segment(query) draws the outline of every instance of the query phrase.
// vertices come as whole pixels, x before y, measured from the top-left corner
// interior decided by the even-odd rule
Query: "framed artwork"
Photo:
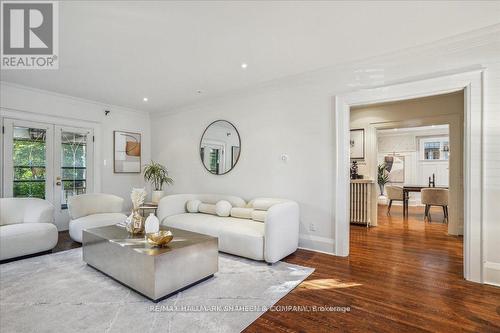
[[[405,177],[405,161],[404,156],[393,155],[389,155],[384,157],[384,161],[386,165],[386,170],[388,171],[389,183],[404,183]]]
[[[232,167],[236,164],[239,158],[240,152],[240,146],[232,146],[231,149],[231,159]]]
[[[141,173],[141,134],[121,131],[114,131],[114,138],[113,142],[114,150],[114,173]]]
[[[365,158],[364,153],[364,129],[351,129],[350,132],[350,158],[353,159],[363,159]]]

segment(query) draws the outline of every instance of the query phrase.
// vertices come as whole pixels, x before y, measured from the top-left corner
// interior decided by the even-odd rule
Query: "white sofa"
[[[54,208],[52,204],[45,200],[33,198],[0,198],[0,260],[4,260],[51,250],[56,246],[58,239],[58,232],[54,222]]]
[[[163,225],[218,237],[220,251],[256,260],[263,260],[269,263],[274,263],[297,250],[299,235],[299,207],[297,203],[289,200],[260,198],[252,200],[248,204],[241,198],[234,196],[207,194],[178,194],[164,197],[160,200],[158,210],[158,217]],[[266,210],[264,221],[256,221],[248,218],[226,217],[202,213],[188,213],[186,206],[190,200],[197,200],[209,204],[215,204],[222,200],[228,201],[233,208],[243,207],[252,209],[255,200],[265,200],[275,202]]]
[[[71,238],[77,242],[82,242],[82,234],[84,229],[117,224],[124,221],[127,217],[126,215],[122,213],[124,198],[109,194],[96,193],[94,194],[86,194],[73,196],[68,199],[68,206],[69,214],[71,219],[69,223],[69,233]]]

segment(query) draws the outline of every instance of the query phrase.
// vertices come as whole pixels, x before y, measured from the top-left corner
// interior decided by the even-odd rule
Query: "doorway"
[[[464,256],[463,274],[466,280],[483,283],[483,257],[482,253],[483,225],[483,192],[482,188],[483,180],[482,172],[483,166],[482,158],[483,144],[483,90],[482,85],[483,73],[482,70],[465,72],[401,83],[371,89],[361,90],[333,97],[333,109],[335,133],[334,140],[334,155],[336,159],[334,166],[334,190],[333,197],[335,254],[342,256],[349,256],[349,196],[349,171],[350,165],[349,150],[350,108],[359,105],[366,105],[442,94],[460,91],[464,91],[464,126],[463,130],[464,142],[463,156],[464,162],[464,172],[462,176],[464,191]]]
[[[8,118],[4,118],[3,124],[4,128],[4,148],[3,197],[33,197],[47,200],[53,203],[55,210],[55,223],[59,230],[67,230],[69,219],[67,202],[70,196],[92,192],[93,178],[93,130],[89,128],[70,127],[53,124]]]

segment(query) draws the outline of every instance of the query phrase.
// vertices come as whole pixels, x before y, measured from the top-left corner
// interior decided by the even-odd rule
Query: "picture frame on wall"
[[[405,183],[405,157],[400,155],[392,154],[394,155],[388,155],[384,157],[385,169],[387,170],[389,179],[389,183]]]
[[[114,161],[113,165],[114,169],[114,173],[141,173],[141,155],[142,147],[141,134],[137,133],[122,131],[114,131],[113,134],[114,137],[113,142],[113,150],[114,152],[113,157]]]
[[[364,159],[365,157],[365,153],[364,149],[365,143],[364,129],[351,129],[350,132],[350,158],[353,159]]]

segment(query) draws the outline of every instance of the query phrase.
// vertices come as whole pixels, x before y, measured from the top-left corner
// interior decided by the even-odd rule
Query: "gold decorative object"
[[[140,214],[138,209],[133,209],[132,214],[128,217],[127,221],[126,226],[127,231],[132,234],[142,234],[144,231],[144,219]]]
[[[167,245],[173,238],[173,235],[171,231],[160,230],[159,232],[146,234],[146,238],[148,243],[154,246],[162,247]]]

